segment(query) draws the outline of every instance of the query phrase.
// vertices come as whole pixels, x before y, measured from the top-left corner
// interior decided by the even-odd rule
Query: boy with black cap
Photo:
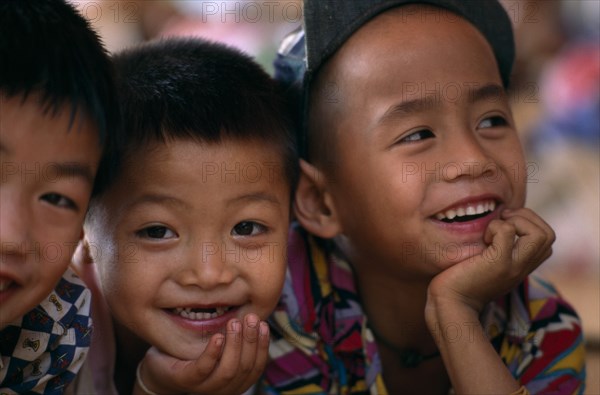
[[[293,84],[303,79],[302,172],[295,198],[295,213],[300,225],[292,229],[289,240],[289,274],[278,309],[272,317],[271,363],[267,366],[263,388],[266,393],[371,393],[496,393],[582,393],[585,374],[581,327],[576,313],[549,284],[528,275],[550,255],[555,233],[533,212],[525,208],[526,165],[506,94],[515,53],[510,21],[498,1],[305,1],[306,47],[300,31],[284,40],[284,54],[276,62],[279,76]],[[302,61],[304,47],[308,55],[305,73]]]

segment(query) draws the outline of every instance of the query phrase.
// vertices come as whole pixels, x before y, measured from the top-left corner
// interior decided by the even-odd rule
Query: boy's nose
[[[185,266],[181,272],[178,279],[181,284],[185,286],[191,285],[199,287],[203,289],[209,289],[224,285],[230,284],[236,278],[236,271],[235,262],[231,261],[232,257],[223,250],[225,248],[220,243],[210,242],[202,242],[199,248],[193,248],[187,259]]]
[[[451,181],[464,177],[475,178],[486,176],[492,176],[497,172],[497,168],[477,138],[470,133],[461,133],[460,137],[455,138],[444,148],[448,159],[443,165],[443,176],[446,180]]]

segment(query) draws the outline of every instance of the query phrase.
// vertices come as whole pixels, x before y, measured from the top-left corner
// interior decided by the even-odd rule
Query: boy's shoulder
[[[526,323],[537,328],[544,326],[555,326],[558,321],[565,322],[565,326],[569,327],[568,322],[579,323],[579,319],[573,307],[568,303],[551,283],[535,275],[530,275],[516,288],[503,297],[497,299],[489,305],[483,315],[485,320],[493,321],[498,320],[509,322],[522,327]],[[522,333],[522,330],[516,332]]]
[[[18,392],[33,390],[43,393],[50,393],[55,385],[62,385],[71,381],[84,361],[91,342],[92,321],[90,317],[91,295],[84,282],[69,268],[61,278],[52,292],[35,308],[0,331],[0,385],[3,389],[10,389]],[[22,372],[28,372],[37,379],[22,381]],[[54,377],[53,381],[48,379]]]
[[[569,393],[576,393],[575,389],[584,381],[585,375],[584,347],[581,322],[575,310],[560,294],[552,284],[534,275],[527,278],[516,288],[503,297],[489,304],[482,316],[482,323],[492,343],[511,372],[523,384],[528,384],[528,388],[550,389],[558,378],[575,386]]]

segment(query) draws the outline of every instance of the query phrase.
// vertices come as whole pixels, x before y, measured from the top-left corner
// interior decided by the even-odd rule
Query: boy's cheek
[[[526,174],[523,174],[523,177],[517,180],[513,185],[514,190],[513,194],[512,201],[507,204],[507,208],[512,209],[519,209],[525,206],[528,181]]]
[[[9,322],[5,320],[11,321],[26,314],[46,299],[52,292],[67,269],[69,264],[69,259],[52,262],[52,259],[44,259],[43,252],[39,261],[40,265],[37,268],[39,277],[37,279],[33,279],[22,287],[20,291],[20,295],[15,295],[9,303],[15,304],[15,309],[11,312],[10,305],[2,307],[8,309],[10,317],[2,317],[0,324],[0,328]]]

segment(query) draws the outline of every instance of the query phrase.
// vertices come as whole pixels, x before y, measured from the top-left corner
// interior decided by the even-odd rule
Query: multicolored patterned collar
[[[62,394],[65,388],[75,377],[86,357],[91,341],[92,322],[90,316],[90,307],[91,293],[73,271],[69,269],[60,280],[52,293],[34,309],[0,331],[0,395],[33,392],[44,394]]]

